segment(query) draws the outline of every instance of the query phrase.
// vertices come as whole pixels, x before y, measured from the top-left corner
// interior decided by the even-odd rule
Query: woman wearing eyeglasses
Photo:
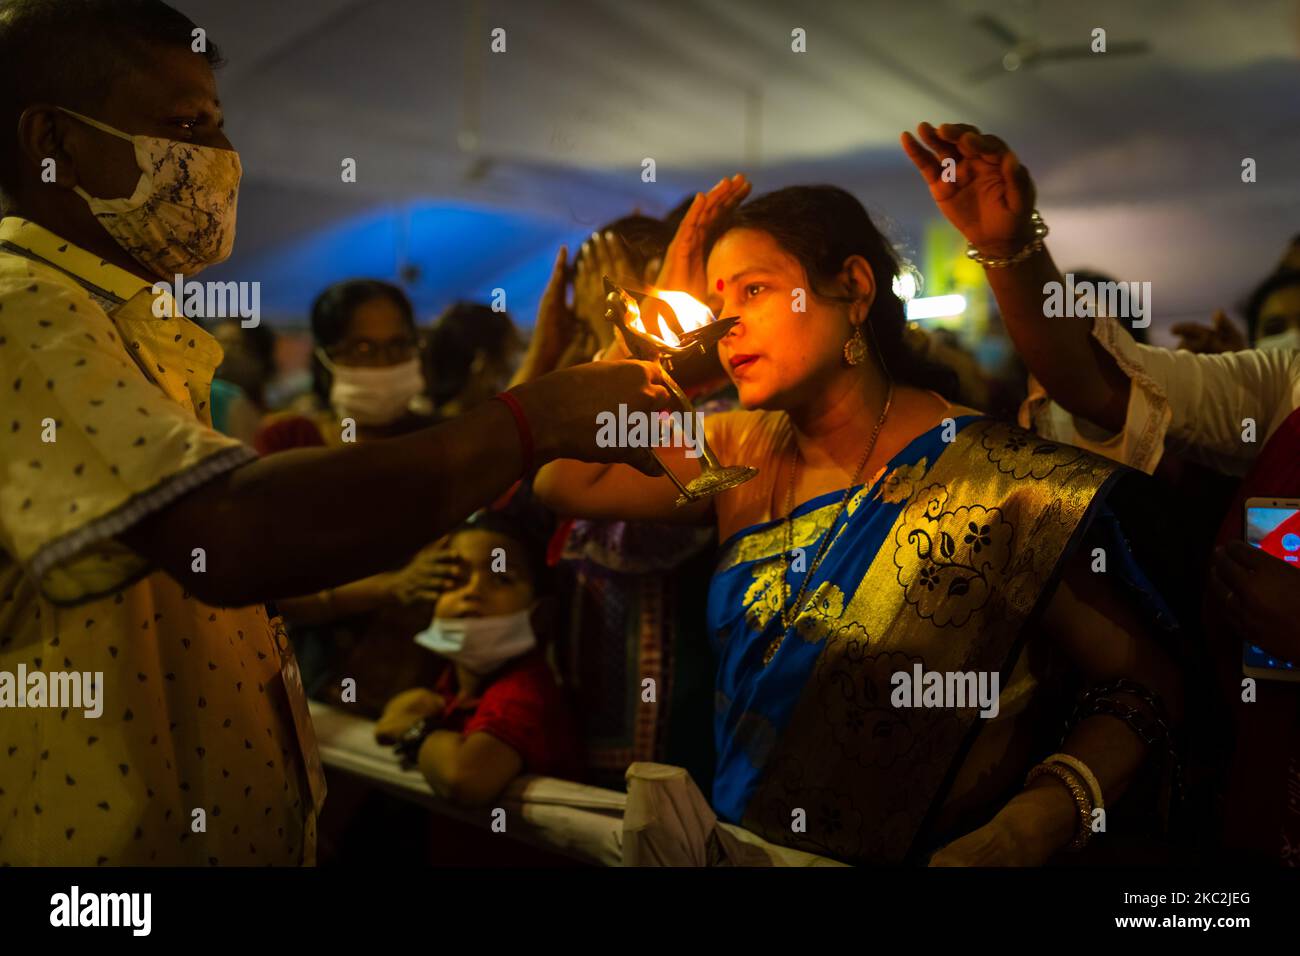
[[[344,444],[399,435],[433,423],[431,417],[418,411],[425,387],[419,338],[410,301],[400,288],[379,280],[357,279],[334,284],[319,295],[312,306],[311,323],[315,347],[313,367],[314,388],[325,408],[309,415],[273,416],[254,436],[254,445],[261,454],[303,447],[338,447]]]
[[[420,343],[411,302],[400,288],[379,280],[357,279],[331,285],[315,299],[310,316],[315,346],[314,375],[317,393],[327,406],[316,413],[278,416],[266,422],[254,437],[254,445],[262,455],[311,447],[335,447],[397,436],[435,423],[435,418],[418,410],[426,392]],[[281,600],[276,603],[288,622],[309,694],[337,702],[344,675],[356,679],[356,706],[377,715],[388,698],[417,680],[437,678],[433,657],[411,643],[410,637],[427,625],[436,596],[454,579],[454,568],[431,544],[402,567],[314,594]]]

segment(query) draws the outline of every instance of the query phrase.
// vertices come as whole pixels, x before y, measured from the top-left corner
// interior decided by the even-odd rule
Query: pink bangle
[[[522,474],[528,474],[533,469],[534,443],[532,432],[522,407],[515,396],[508,392],[501,392],[493,397],[501,401],[509,410],[515,422],[520,442],[523,461]]]

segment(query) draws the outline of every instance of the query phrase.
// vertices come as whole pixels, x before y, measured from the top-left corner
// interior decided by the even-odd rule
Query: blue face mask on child
[[[513,614],[485,617],[445,618],[435,617],[428,628],[416,635],[415,641],[424,647],[465,666],[468,670],[481,675],[490,673],[509,660],[519,656],[536,647],[537,643],[531,622],[531,608]]]

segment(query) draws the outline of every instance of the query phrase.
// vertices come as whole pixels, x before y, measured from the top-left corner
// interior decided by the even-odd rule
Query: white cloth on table
[[[708,802],[684,768],[639,761],[629,766],[626,775],[628,789],[623,824],[623,866],[840,866],[845,865],[831,859],[770,843],[742,828],[719,821]]]

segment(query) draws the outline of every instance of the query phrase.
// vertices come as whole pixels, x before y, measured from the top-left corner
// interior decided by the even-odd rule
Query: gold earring
[[[843,347],[844,360],[848,366],[852,367],[860,365],[865,361],[867,354],[867,345],[863,333],[861,325],[855,327],[854,333],[845,343]]]

